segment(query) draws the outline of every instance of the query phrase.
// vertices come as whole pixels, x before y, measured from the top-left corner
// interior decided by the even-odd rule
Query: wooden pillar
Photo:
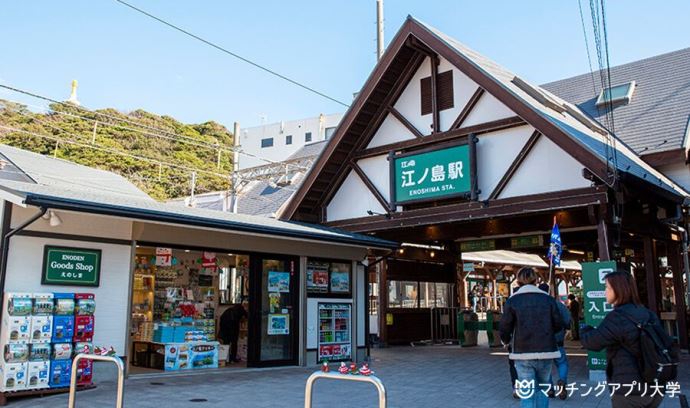
[[[603,216],[600,215],[597,228],[598,236],[598,253],[600,261],[610,261],[610,250],[608,228],[607,224]]]
[[[684,294],[685,294],[683,283],[683,272],[681,258],[681,246],[676,243],[670,243],[668,246],[668,263],[672,271],[676,310],[679,338],[679,343],[681,348],[688,349],[688,342],[687,319],[686,307]]]
[[[647,291],[647,307],[657,314],[659,310],[658,304],[657,289],[656,291],[658,277],[656,253],[656,243],[650,236],[645,236],[643,239],[644,248],[645,278],[645,284]]]
[[[379,332],[380,344],[385,346],[387,343],[387,322],[388,300],[388,284],[387,273],[389,265],[388,260],[383,260],[380,265],[379,284]]]

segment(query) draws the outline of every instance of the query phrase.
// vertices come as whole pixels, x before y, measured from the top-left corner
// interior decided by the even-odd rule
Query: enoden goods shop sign
[[[471,189],[470,149],[468,145],[460,145],[453,147],[419,153],[413,153],[393,157],[391,173],[394,177],[391,181],[392,203],[396,205],[415,201],[450,197],[469,194]]]
[[[47,285],[91,286],[95,287],[99,286],[102,250],[51,246],[44,246],[44,259],[41,283]]]

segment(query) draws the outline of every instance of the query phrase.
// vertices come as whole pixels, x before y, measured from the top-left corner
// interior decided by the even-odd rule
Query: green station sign
[[[539,247],[543,246],[543,235],[530,235],[528,236],[523,236],[515,237],[511,238],[511,248],[517,249],[518,248],[530,248]]]
[[[460,248],[461,252],[471,252],[486,251],[495,250],[496,248],[495,240],[478,240],[474,241],[466,241],[460,242]]]
[[[91,286],[95,287],[99,286],[101,259],[102,251],[97,249],[89,249],[51,246],[46,245],[44,249],[44,258],[41,283],[45,285]]]
[[[469,194],[471,189],[470,162],[469,145],[461,145],[442,149],[420,153],[395,156],[392,161],[391,181],[392,203],[397,205],[416,201],[451,197]]]
[[[584,315],[586,324],[596,327],[601,323],[609,312],[613,310],[613,306],[606,302],[605,293],[605,284],[604,279],[607,274],[616,271],[616,261],[607,261],[605,262],[590,262],[582,263],[582,277],[584,301]],[[606,351],[596,352],[588,351],[588,366],[590,370],[600,370],[602,371],[606,369]]]

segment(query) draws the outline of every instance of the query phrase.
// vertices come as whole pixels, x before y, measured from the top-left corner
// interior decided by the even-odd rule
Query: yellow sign
[[[387,313],[386,316],[386,323],[388,326],[392,326],[393,324],[393,314],[391,313]]]

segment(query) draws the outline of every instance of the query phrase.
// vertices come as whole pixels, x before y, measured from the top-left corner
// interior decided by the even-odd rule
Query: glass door
[[[298,265],[298,259],[293,257],[257,256],[253,263],[255,274],[261,279],[256,279],[257,285],[252,283],[255,299],[261,299],[257,306],[252,308],[253,321],[259,323],[254,325],[250,351],[250,365],[255,366],[297,365],[299,304]]]

